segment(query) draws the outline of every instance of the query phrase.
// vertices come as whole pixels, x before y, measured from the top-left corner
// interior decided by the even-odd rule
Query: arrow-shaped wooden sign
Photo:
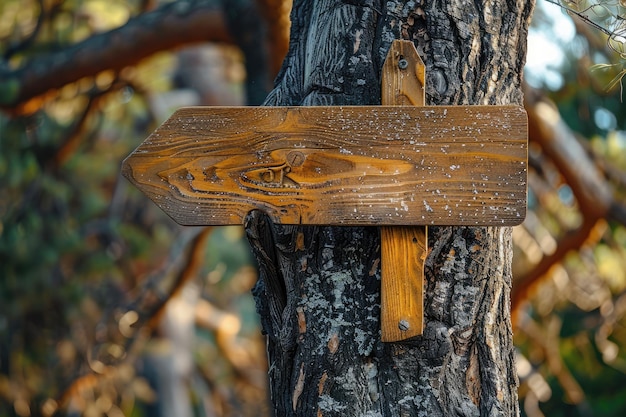
[[[515,225],[524,220],[526,207],[527,134],[526,115],[522,108],[513,106],[402,107],[385,106],[344,107],[195,107],[179,109],[123,162],[123,174],[176,221],[184,225],[223,225],[242,224],[247,213],[255,209],[264,210],[276,223],[330,225]]]
[[[304,107],[199,107],[179,109],[123,162],[123,174],[176,221],[185,225],[221,225],[242,224],[250,210],[264,210],[276,223],[330,225],[380,225],[381,232],[381,339],[387,343],[421,335],[423,324],[423,300],[424,260],[427,250],[427,232],[425,227],[397,227],[425,225],[509,226],[521,223],[526,213],[527,119],[523,108],[515,106],[478,106],[424,107],[425,67],[411,41],[394,41],[383,68],[382,106]]]

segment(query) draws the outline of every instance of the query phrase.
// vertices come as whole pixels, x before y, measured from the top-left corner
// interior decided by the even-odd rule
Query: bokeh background
[[[119,175],[121,161],[179,106],[258,104],[269,90],[288,45],[290,0],[188,0],[0,0],[0,416],[269,416],[265,347],[250,291],[257,273],[241,227],[195,228],[178,226]],[[525,92],[530,129],[529,212],[524,224],[514,229],[514,324],[521,407],[525,416],[626,416],[626,113],[624,85],[626,70],[626,4],[622,1],[572,1],[559,5],[541,0],[536,10],[529,39]]]

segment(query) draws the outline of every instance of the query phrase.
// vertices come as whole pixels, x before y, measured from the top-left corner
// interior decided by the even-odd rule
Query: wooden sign
[[[264,210],[278,224],[345,225],[517,225],[524,219],[526,207],[526,117],[523,108],[510,106],[421,107],[358,106],[350,107],[199,107],[179,109],[123,162],[123,174],[176,221],[184,225],[223,225],[242,224],[247,213],[254,209]]]
[[[395,341],[421,334],[423,322],[423,265],[427,249],[425,227],[396,227],[424,225],[507,226],[521,224],[526,212],[527,150],[527,118],[522,106],[444,106],[423,107],[424,66],[410,41],[397,41],[392,45],[383,73],[383,106],[287,107],[195,107],[179,109],[123,162],[123,174],[176,221],[184,225],[240,225],[251,210],[263,210],[274,222],[285,224],[395,226],[381,228],[381,275],[382,279],[381,326],[382,341]]]

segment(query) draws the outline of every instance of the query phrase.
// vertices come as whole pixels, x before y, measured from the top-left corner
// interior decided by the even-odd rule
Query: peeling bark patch
[[[475,346],[470,355],[469,361],[469,365],[468,369],[466,373],[466,385],[469,396],[472,401],[476,406],[480,405],[481,386],[480,371],[480,362],[477,349],[476,350]]]
[[[376,258],[372,264],[372,268],[371,266],[369,273],[369,276],[375,276],[379,269],[380,262],[380,258]]]
[[[355,38],[353,49],[353,54],[356,54],[358,51],[361,41],[361,35],[363,34],[363,30],[357,30],[356,29],[354,38]]]
[[[305,249],[304,240],[304,233],[300,232],[298,232],[296,238],[296,243],[295,250],[298,251],[302,251]]]
[[[296,411],[299,398],[303,391],[305,383],[304,364],[301,364],[298,379],[294,388],[292,399],[292,405],[293,411]]]
[[[329,340],[327,345],[330,353],[335,354],[336,353],[339,346],[339,336],[335,333],[333,334],[332,334]]]
[[[306,324],[306,319],[305,315],[304,310],[301,306],[296,309],[298,316],[298,326],[299,334],[303,334],[305,333],[307,329]]]
[[[321,396],[324,391],[325,384],[328,377],[328,373],[324,372],[321,377],[318,384],[318,395]]]

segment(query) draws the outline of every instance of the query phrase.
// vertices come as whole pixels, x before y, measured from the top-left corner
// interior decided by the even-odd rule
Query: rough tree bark
[[[260,265],[260,278],[254,291],[264,330],[268,334],[269,373],[273,406],[276,416],[515,416],[519,414],[510,317],[511,261],[512,249],[510,228],[433,227],[429,229],[431,252],[426,260],[425,335],[405,343],[383,344],[379,333],[380,249],[379,230],[374,227],[317,227],[273,225],[261,212],[252,212],[246,222],[247,233]],[[519,0],[463,1],[405,0],[296,0],[293,5],[290,48],[274,90],[267,99],[265,105],[333,105],[380,104],[380,69],[392,40],[400,38],[413,40],[427,66],[427,100],[429,104],[522,104],[521,73],[525,59],[527,29],[534,2]]]

